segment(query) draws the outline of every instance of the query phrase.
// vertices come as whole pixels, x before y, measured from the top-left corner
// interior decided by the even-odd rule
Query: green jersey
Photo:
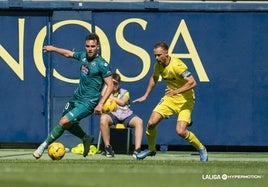
[[[100,56],[95,57],[93,60],[89,61],[86,57],[86,53],[85,51],[83,52],[75,52],[73,56],[73,57],[81,63],[80,70],[80,77],[79,84],[76,90],[75,91],[73,96],[70,101],[73,102],[77,102],[82,103],[87,106],[92,106],[97,104],[100,98],[102,89],[104,84],[104,78],[110,76],[112,73],[110,68],[107,62]]]

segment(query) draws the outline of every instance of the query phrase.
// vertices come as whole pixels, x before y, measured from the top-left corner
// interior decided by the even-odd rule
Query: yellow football
[[[48,153],[49,157],[53,160],[60,160],[64,157],[65,153],[65,148],[63,144],[59,142],[55,142],[51,144],[48,147]]]
[[[108,98],[104,104],[102,110],[103,113],[107,113],[115,111],[117,107],[117,104],[115,100],[111,98]]]

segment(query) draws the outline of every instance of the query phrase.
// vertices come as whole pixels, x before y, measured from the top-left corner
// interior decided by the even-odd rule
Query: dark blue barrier
[[[235,9],[227,11],[197,11],[193,10],[185,11],[139,11],[135,10],[119,11],[97,11],[85,10],[81,11],[71,10],[66,11],[58,10],[50,10],[45,8],[41,11],[27,10],[0,12],[0,21],[1,28],[0,37],[0,84],[2,89],[0,93],[0,119],[2,123],[0,127],[0,142],[41,142],[46,136],[51,127],[56,124],[66,101],[75,89],[79,70],[79,66],[75,60],[67,59],[56,54],[42,54],[42,45],[50,44],[78,51],[83,49],[85,35],[89,32],[97,32],[101,38],[101,53],[110,64],[113,70],[121,74],[122,78],[122,86],[130,90],[132,100],[143,95],[153,68],[154,60],[152,50],[154,43],[160,40],[166,41],[170,46],[170,53],[182,59],[186,63],[198,82],[196,93],[197,98],[193,116],[194,125],[190,128],[200,139],[205,145],[243,146],[266,146],[268,142],[268,129],[267,125],[268,121],[268,79],[267,75],[268,69],[266,61],[268,55],[266,51],[268,23],[268,12],[255,9],[251,11],[239,11]],[[185,141],[177,136],[175,132],[176,116],[168,120],[164,120],[159,126],[158,144],[181,145],[188,145]],[[164,84],[160,81],[146,102],[142,103],[131,104],[134,110],[146,123],[153,108],[164,92]],[[84,129],[97,138],[99,129],[98,117],[94,116],[83,120],[82,125]],[[162,4],[158,5],[164,9],[166,4]],[[145,135],[142,144],[146,144]],[[242,5],[242,9],[247,9]]]

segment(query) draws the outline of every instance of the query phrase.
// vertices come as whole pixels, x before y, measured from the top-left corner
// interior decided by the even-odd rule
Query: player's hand
[[[146,97],[144,96],[141,97],[132,101],[133,103],[138,102],[142,102],[146,100]]]
[[[177,91],[170,88],[168,86],[165,90],[165,95],[168,96],[172,96],[178,93],[175,92]]]
[[[55,46],[50,45],[46,45],[48,46],[43,46],[43,52],[48,52],[53,51],[54,47]]]
[[[99,115],[103,114],[102,113],[102,105],[98,104],[94,109],[94,114]]]

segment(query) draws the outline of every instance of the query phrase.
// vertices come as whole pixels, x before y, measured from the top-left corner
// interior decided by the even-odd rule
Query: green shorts
[[[75,102],[68,102],[65,106],[63,111],[62,116],[64,116],[68,118],[70,122],[79,122],[79,121],[93,113],[95,105],[90,108],[87,107],[83,104]]]

